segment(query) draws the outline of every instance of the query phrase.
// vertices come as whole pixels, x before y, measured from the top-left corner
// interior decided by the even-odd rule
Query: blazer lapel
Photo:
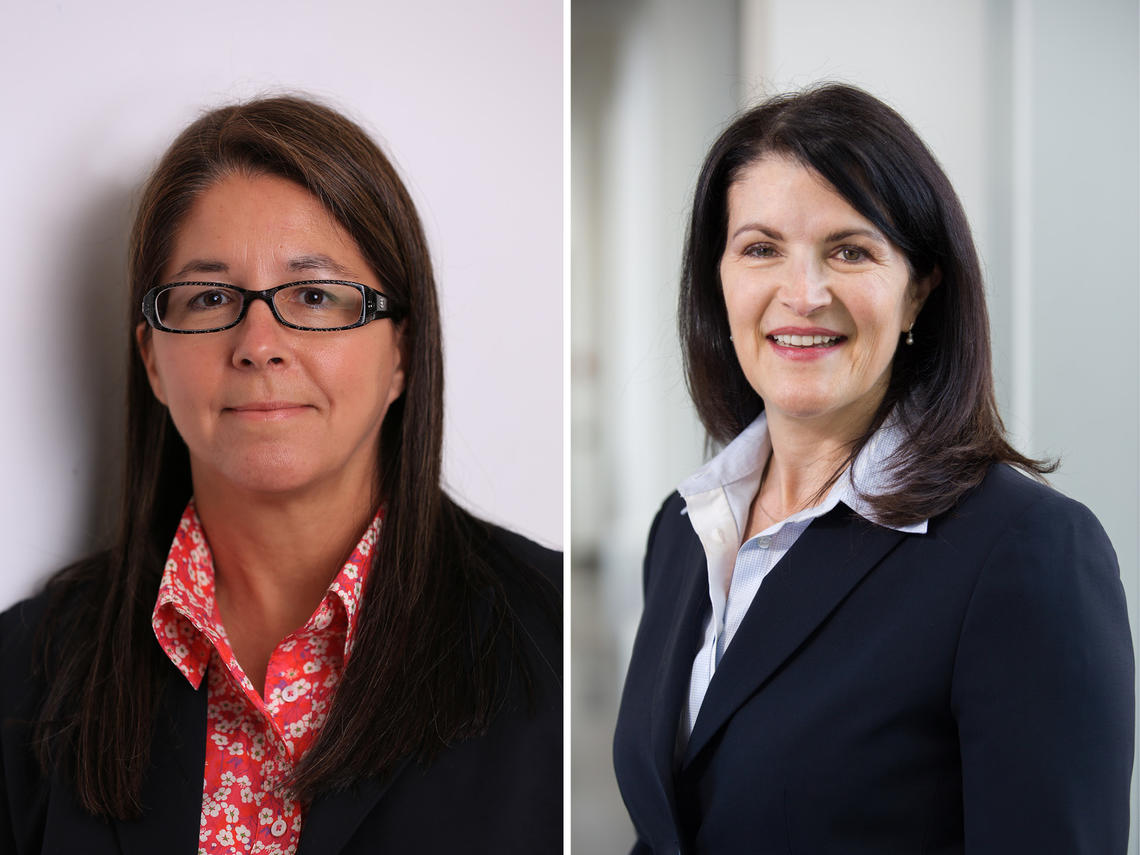
[[[841,504],[836,509],[813,522],[763,582],[710,683],[689,740],[682,768],[687,767],[733,714],[790,657],[878,562],[905,537],[902,532],[869,523]]]
[[[156,851],[175,855],[196,852],[200,826],[205,752],[207,686],[205,680],[197,691],[176,671],[167,682],[162,706],[156,724],[151,752],[152,762],[144,781],[143,792],[144,813],[140,819],[126,822],[115,820],[115,829],[124,855],[153,855]]]
[[[348,790],[324,796],[316,800],[307,811],[298,846],[298,855],[332,855],[341,851],[350,840],[362,822],[411,760],[410,756],[399,763],[391,773],[381,778],[368,778]]]

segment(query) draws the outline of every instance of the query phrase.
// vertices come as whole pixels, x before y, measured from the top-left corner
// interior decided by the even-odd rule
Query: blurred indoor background
[[[573,621],[573,852],[626,852],[635,838],[613,779],[609,750],[620,688],[640,609],[640,572],[645,536],[659,503],[704,459],[703,435],[685,391],[676,339],[675,303],[684,221],[703,154],[735,111],[766,96],[827,79],[856,83],[897,107],[934,151],[965,204],[986,269],[998,395],[1006,423],[1021,451],[1063,458],[1053,484],[1093,508],[1117,549],[1134,629],[1140,626],[1140,578],[1138,574],[1140,352],[1136,330],[1140,319],[1140,17],[1136,0],[858,0],[572,0],[572,147],[571,514]],[[1137,794],[1134,786],[1130,853],[1137,853]]]

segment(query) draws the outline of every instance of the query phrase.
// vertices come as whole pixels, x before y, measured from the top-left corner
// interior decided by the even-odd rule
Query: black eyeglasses
[[[374,289],[360,283],[338,280],[307,280],[283,284],[266,290],[250,290],[215,282],[176,282],[151,288],[144,296],[141,312],[153,329],[176,333],[209,333],[231,328],[241,323],[252,301],[263,300],[268,304],[276,320],[288,328],[309,331],[331,331],[351,329],[378,319],[397,317],[387,297]]]

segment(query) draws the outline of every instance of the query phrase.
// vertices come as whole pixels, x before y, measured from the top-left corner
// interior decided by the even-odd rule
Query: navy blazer
[[[413,852],[533,853],[562,851],[562,754],[561,633],[556,620],[524,593],[508,588],[507,596],[533,646],[530,653],[537,687],[537,705],[532,712],[521,692],[512,693],[485,735],[445,748],[427,768],[409,760],[385,778],[364,780],[353,790],[320,798],[306,811],[298,855],[356,855]],[[197,692],[172,664],[143,789],[144,816],[126,823],[93,818],[78,805],[71,784],[55,775],[45,781],[30,751],[30,720],[43,689],[27,673],[34,654],[34,630],[43,606],[42,597],[18,605],[0,617],[0,854],[109,855],[192,855],[197,852],[205,752],[207,680]],[[497,544],[542,573],[561,589],[561,555],[498,529]]]
[[[676,756],[676,737],[704,617],[710,608],[704,553],[676,493],[665,502],[652,526],[645,564],[645,603],[621,702],[614,752],[618,781],[639,838],[634,852],[781,853],[860,855],[1039,852],[1102,855],[1126,851],[1134,726],[1133,650],[1115,554],[1099,523],[1085,507],[1003,465],[997,467],[951,511],[931,520],[926,534],[908,534],[871,524],[842,505],[813,522],[765,579],[713,677],[683,756]]]

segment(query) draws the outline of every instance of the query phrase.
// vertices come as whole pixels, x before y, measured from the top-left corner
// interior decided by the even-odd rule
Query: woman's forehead
[[[784,228],[828,232],[845,232],[864,231],[876,239],[885,240],[880,230],[836,190],[834,186],[815,170],[795,159],[778,155],[770,155],[760,158],[738,171],[728,187],[727,208],[730,234],[751,221],[774,233],[782,232]]]
[[[316,197],[294,182],[277,176],[232,174],[222,178],[200,193],[174,231],[170,255],[163,270],[165,280],[183,279],[192,274],[258,277],[316,273],[327,278],[349,278],[359,282],[373,275],[354,239]]]

